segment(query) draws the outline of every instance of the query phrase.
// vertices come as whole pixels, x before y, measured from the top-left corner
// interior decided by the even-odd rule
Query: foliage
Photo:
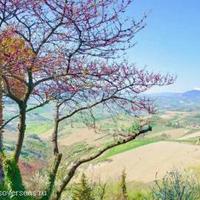
[[[45,172],[38,172],[33,175],[30,180],[29,180],[24,183],[26,187],[26,190],[31,191],[45,191],[46,188],[48,183],[48,178],[46,170]]]
[[[140,129],[140,125],[139,122],[136,122],[132,124],[128,129],[128,133],[135,133]]]
[[[155,181],[155,185],[152,189],[152,193],[153,199],[158,200],[172,200],[176,199],[183,200],[197,200],[200,198],[199,185],[199,184],[194,178],[187,174],[182,174],[176,170],[174,171],[168,172],[159,184],[159,181]]]
[[[80,193],[81,183],[84,180],[81,180],[81,182],[77,184],[74,183],[68,190],[66,194],[65,193],[66,198],[66,200],[68,196],[69,198],[74,200],[74,194],[76,195],[80,195],[76,198],[79,200],[79,199],[83,200],[87,200],[85,196],[81,196],[82,192],[85,191],[91,195],[93,200],[145,200],[153,200],[150,192],[149,187],[145,186],[145,188],[142,187],[145,185],[140,185],[130,184],[132,183],[127,184],[126,179],[126,175],[125,171],[123,171],[120,179],[119,182],[110,182],[104,183],[100,182],[94,183],[89,182],[85,177],[84,182],[86,179],[86,185],[85,183],[83,184],[85,189],[81,189]],[[77,187],[78,188],[78,192],[77,191]],[[82,179],[83,176],[80,178]]]
[[[22,182],[22,178],[20,172],[20,171],[17,164],[14,159],[5,159],[3,164],[4,166],[5,180],[5,184],[8,189],[8,190],[15,191],[25,191],[25,190],[24,186]]]
[[[94,192],[95,200],[104,200],[105,199],[106,191],[106,184],[105,183],[103,184],[99,183],[95,185],[94,186]]]
[[[34,188],[33,192],[26,190],[24,185],[23,182],[22,178],[18,165],[14,159],[12,158],[6,158],[4,155],[3,165],[4,171],[4,175],[5,175],[3,183],[0,186],[0,191],[5,193],[5,196],[2,195],[3,198],[7,200],[35,200],[37,199],[36,195],[37,196],[35,192],[37,192],[35,188]]]
[[[14,159],[9,158],[5,158],[3,161],[4,177],[5,175],[4,180],[1,189],[1,191],[15,192],[20,191],[20,192],[24,192],[25,190],[24,186],[22,182],[22,178],[17,164]],[[22,196],[20,197],[13,195],[10,193],[11,194],[7,194],[6,198],[9,199],[17,200],[20,199],[25,200],[26,198]]]
[[[121,176],[120,188],[121,190],[121,200],[128,200],[127,186],[126,183],[126,173],[124,169]]]
[[[81,180],[79,184],[76,185],[73,191],[72,198],[72,200],[95,200],[94,196],[93,195],[93,190],[91,186],[90,186],[86,177],[85,174],[82,174]]]
[[[141,190],[134,190],[129,192],[130,200],[155,200],[151,198],[153,197],[152,196],[150,192],[149,191]]]
[[[1,60],[0,64],[4,67],[3,74],[7,76],[7,80],[8,81],[4,82],[4,87],[7,88],[9,83],[9,89],[17,98],[22,99],[24,96],[26,92],[26,86],[23,82],[25,78],[25,73],[22,69],[21,65],[25,65],[30,66],[31,64],[31,60],[33,59],[34,55],[33,51],[29,48],[27,46],[24,40],[16,35],[14,33],[12,28],[8,28],[8,29],[4,31],[1,33],[0,42],[0,60]]]

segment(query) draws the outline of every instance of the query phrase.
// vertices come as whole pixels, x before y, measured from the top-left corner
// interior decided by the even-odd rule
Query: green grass
[[[157,142],[161,139],[157,138],[145,138],[141,139],[138,139],[130,142],[126,144],[121,145],[113,148],[104,154],[100,159],[100,161],[103,161],[117,154],[125,152],[139,147],[142,146],[156,142]]]
[[[27,133],[34,134],[41,134],[46,132],[52,128],[53,126],[52,122],[48,122],[44,121],[46,122],[42,122],[38,123],[40,122],[36,122],[28,123],[27,126]]]
[[[128,196],[129,198],[127,199],[134,200],[152,200],[151,195],[151,186],[143,183],[132,183],[128,182],[126,183]],[[106,185],[106,189],[105,200],[116,199],[122,199],[120,198],[119,197],[119,193],[121,192],[120,181],[118,182],[119,181],[111,183],[109,181]],[[118,198],[113,198],[116,197],[117,197],[118,195]]]
[[[172,127],[166,126],[166,124],[155,124],[157,125],[153,125],[152,128],[153,128],[152,133],[157,133],[166,131],[175,129]]]

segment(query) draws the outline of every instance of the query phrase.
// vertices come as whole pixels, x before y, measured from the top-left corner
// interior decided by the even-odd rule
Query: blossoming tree
[[[132,0],[100,0],[96,1],[92,0],[63,0],[59,1],[55,0],[0,0],[0,18],[1,22],[0,33],[0,60],[3,82],[3,95],[13,100],[17,105],[19,109],[19,113],[11,119],[1,125],[1,129],[14,118],[19,118],[18,131],[18,137],[13,157],[16,163],[18,162],[21,152],[26,130],[27,113],[52,101],[56,102],[56,111],[52,136],[53,153],[55,160],[50,173],[46,199],[60,199],[61,195],[75,173],[77,168],[84,163],[88,162],[98,157],[107,150],[114,147],[131,141],[141,134],[151,130],[151,125],[142,127],[135,133],[123,136],[123,140],[118,140],[109,145],[100,147],[97,152],[86,158],[81,158],[71,165],[70,169],[66,170],[66,174],[58,188],[54,188],[57,172],[58,172],[63,153],[59,151],[58,138],[59,126],[61,122],[66,121],[78,113],[92,109],[99,105],[110,107],[110,108],[118,106],[122,109],[128,110],[132,113],[141,111],[151,113],[155,110],[151,101],[139,95],[148,90],[154,86],[162,86],[174,83],[174,77],[169,75],[163,76],[161,74],[149,72],[144,69],[139,69],[134,65],[127,62],[119,58],[126,50],[134,45],[133,39],[136,33],[143,29],[145,16],[138,22],[125,16],[125,12]],[[29,100],[34,98],[38,100],[38,105],[29,109]]]

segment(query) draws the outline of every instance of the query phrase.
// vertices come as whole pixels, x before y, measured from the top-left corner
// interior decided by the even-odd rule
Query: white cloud
[[[194,90],[199,90],[200,92],[200,87],[195,87]]]

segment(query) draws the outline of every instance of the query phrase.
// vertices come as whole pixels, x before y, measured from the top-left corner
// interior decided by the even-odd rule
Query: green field
[[[158,138],[141,138],[143,139],[138,139],[130,142],[126,144],[115,147],[105,153],[100,159],[100,161],[103,161],[110,158],[111,157],[120,153],[122,153],[139,147],[150,144],[156,142],[160,141],[159,140]]]

